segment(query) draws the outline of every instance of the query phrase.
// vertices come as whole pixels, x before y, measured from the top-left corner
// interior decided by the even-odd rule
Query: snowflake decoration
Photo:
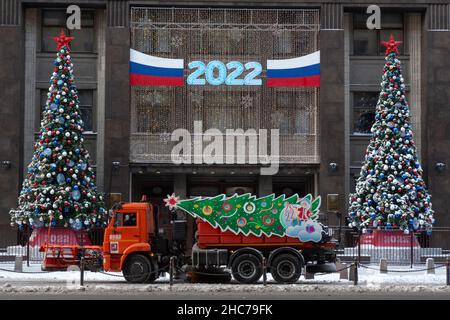
[[[278,37],[283,33],[283,30],[281,28],[277,27],[275,27],[272,32],[273,36]]]
[[[236,29],[231,31],[231,36],[234,41],[239,42],[244,38],[244,36],[240,30]]]
[[[276,110],[278,111],[272,112],[271,117],[273,125],[280,126],[284,119],[285,119],[285,115],[282,111]]]
[[[183,43],[183,39],[182,36],[178,35],[176,35],[172,37],[171,41],[171,45],[176,48],[180,47]]]
[[[160,106],[163,100],[162,94],[159,92],[154,92],[153,94],[153,98],[151,102],[152,107],[155,107]]]
[[[253,105],[253,97],[251,95],[247,94],[241,98],[241,103],[242,107],[246,109],[252,107]]]
[[[160,141],[164,143],[164,144],[168,143],[171,139],[171,134],[167,132],[164,132],[159,135],[160,139]]]
[[[203,95],[197,92],[191,94],[191,98],[192,104],[196,107],[201,108],[202,106],[203,99]]]
[[[315,109],[316,108],[312,105],[307,105],[303,107],[304,111],[309,114],[314,113]]]
[[[165,206],[170,208],[168,209],[171,210],[175,209],[180,200],[178,196],[175,196],[175,195],[173,192],[172,195],[167,195],[167,198],[163,200],[165,202]]]

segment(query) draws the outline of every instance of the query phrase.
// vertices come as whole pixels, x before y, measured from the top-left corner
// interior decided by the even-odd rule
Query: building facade
[[[384,51],[380,43],[392,34],[401,42],[400,51],[416,142],[428,187],[432,196],[438,226],[450,226],[450,217],[447,213],[450,189],[449,172],[441,164],[448,165],[450,160],[450,72],[450,24],[448,0],[420,1],[376,1],[381,9],[381,30],[368,30],[366,9],[373,1],[220,1],[156,1],[80,0],[70,2],[81,7],[81,30],[66,30],[75,37],[71,48],[86,133],[85,141],[96,169],[98,187],[108,195],[119,195],[123,201],[136,201],[144,194],[158,207],[161,217],[168,216],[161,200],[172,191],[182,197],[250,192],[258,195],[292,193],[321,195],[325,199],[328,194],[339,194],[340,209],[345,217],[348,194],[352,192],[369,139],[384,61]],[[3,0],[0,4],[0,121],[3,133],[0,137],[0,217],[1,233],[15,235],[9,226],[9,209],[15,207],[25,170],[31,158],[42,109],[45,103],[54,52],[53,36],[66,26],[66,1],[22,0]],[[170,138],[173,131],[182,127],[193,134],[195,121],[201,121],[203,132],[213,127],[223,133],[228,129],[255,130],[256,141],[263,141],[259,129],[279,129],[280,166],[276,175],[260,175],[262,164],[247,157],[245,163],[228,162],[209,164],[193,155],[191,163],[174,164],[170,155],[176,143]],[[259,74],[260,85],[184,85],[179,87],[165,86],[129,86],[130,48],[152,56],[184,60],[184,76],[191,72],[188,62],[195,61],[227,63],[231,61],[258,62],[262,67]],[[277,88],[267,86],[266,60],[289,59],[320,51],[321,88]],[[337,215],[325,215],[331,225],[338,224]],[[214,81],[217,77],[217,70],[209,75]],[[326,200],[321,209],[326,213]]]

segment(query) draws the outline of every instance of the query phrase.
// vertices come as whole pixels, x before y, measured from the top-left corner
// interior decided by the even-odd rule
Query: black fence
[[[450,256],[450,228],[435,227],[430,235],[425,232],[413,232],[406,234],[399,230],[372,230],[366,233],[360,233],[348,227],[342,227],[332,226],[333,238],[339,241],[337,256],[343,263],[356,260],[363,264],[374,263],[379,263],[381,259],[386,259],[391,265],[405,265],[424,264],[428,258],[432,258],[438,263],[444,263]],[[24,228],[20,229],[7,226],[0,226],[0,263],[9,263],[14,260],[16,256],[20,256],[29,263],[41,263],[43,256],[38,247],[31,247],[28,240],[31,234],[31,230]],[[104,228],[95,228],[88,231],[88,236],[92,245],[103,245]]]
[[[361,263],[379,263],[381,259],[386,259],[389,264],[400,265],[408,265],[421,264],[425,263],[428,258],[432,258],[437,262],[445,262],[450,256],[450,228],[435,227],[430,234],[425,231],[404,233],[402,230],[393,229],[385,230],[369,230],[364,233],[346,227],[339,229],[339,227],[332,227],[334,238],[339,241],[339,248],[337,252],[338,258],[342,261],[353,261],[356,259]]]

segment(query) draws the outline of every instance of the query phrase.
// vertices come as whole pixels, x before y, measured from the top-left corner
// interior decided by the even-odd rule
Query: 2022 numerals
[[[216,86],[223,84],[233,86],[239,86],[246,85],[257,86],[262,85],[262,80],[256,78],[262,73],[262,67],[260,63],[252,61],[244,64],[238,61],[232,61],[225,64],[222,61],[214,60],[205,65],[203,61],[193,61],[188,64],[188,68],[191,70],[195,69],[187,78],[187,85],[206,85],[206,83]],[[240,76],[245,72],[243,71],[251,71],[242,78],[237,78]],[[206,77],[201,78],[202,74]]]

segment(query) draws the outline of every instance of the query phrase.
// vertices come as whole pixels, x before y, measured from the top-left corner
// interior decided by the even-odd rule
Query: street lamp
[[[7,160],[3,160],[1,164],[1,165],[3,169],[7,169],[11,168],[11,161]]]
[[[446,166],[446,164],[441,162],[437,162],[439,163],[436,163],[435,167],[438,172],[441,173],[445,170]]]

